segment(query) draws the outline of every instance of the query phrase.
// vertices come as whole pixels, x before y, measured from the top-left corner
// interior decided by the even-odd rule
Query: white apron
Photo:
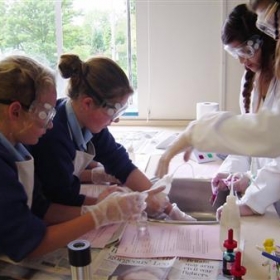
[[[18,172],[18,179],[24,187],[26,193],[28,198],[27,205],[28,203],[29,208],[31,208],[33,195],[34,183],[34,161],[32,156],[29,160],[17,162],[16,163],[17,168]]]
[[[74,167],[74,171],[73,174],[78,177],[81,173],[89,164],[92,161],[95,156],[95,149],[93,144],[91,143],[93,142],[89,142],[87,145],[87,152],[76,150],[76,153],[75,158],[73,162]]]

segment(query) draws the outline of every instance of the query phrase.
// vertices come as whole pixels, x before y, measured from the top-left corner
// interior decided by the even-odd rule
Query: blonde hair
[[[31,105],[32,101],[36,99],[38,95],[43,94],[46,87],[53,86],[55,87],[55,75],[53,71],[30,57],[18,55],[14,55],[3,58],[0,62],[0,98],[13,101],[18,101],[27,107]]]

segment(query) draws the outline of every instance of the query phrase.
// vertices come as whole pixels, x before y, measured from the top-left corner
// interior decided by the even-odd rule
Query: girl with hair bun
[[[42,182],[45,195],[52,201],[70,205],[87,205],[97,203],[94,199],[80,193],[81,178],[91,177],[93,169],[86,169],[94,160],[103,165],[106,173],[111,175],[131,190],[141,192],[150,188],[152,184],[148,178],[132,163],[125,148],[116,141],[108,129],[109,125],[113,122],[118,122],[120,117],[125,111],[128,105],[128,99],[133,94],[133,90],[125,73],[113,60],[105,57],[93,57],[83,62],[77,55],[69,54],[61,55],[58,67],[63,78],[68,79],[67,98],[59,99],[56,104],[57,113],[53,123],[53,129],[49,131],[42,137],[37,145],[33,147],[32,151],[35,161],[36,173]],[[185,220],[190,218],[175,205],[171,205],[167,197],[160,188],[157,193],[149,194],[147,200],[147,211],[149,215],[154,217],[160,215],[164,212],[168,214],[170,219]],[[96,201],[101,200],[109,193],[128,189],[114,186],[108,188]],[[51,170],[51,176],[44,171]]]

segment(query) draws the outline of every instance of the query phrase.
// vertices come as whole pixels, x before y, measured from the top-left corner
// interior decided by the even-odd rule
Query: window
[[[14,53],[30,55],[55,68],[59,56],[63,53],[74,53],[79,55],[83,59],[96,55],[103,55],[111,58],[117,62],[124,70],[127,74],[136,93],[137,91],[136,56],[135,13],[135,4],[133,0],[63,0],[49,1],[27,0],[6,0],[0,2],[0,11],[1,15],[0,22],[0,50],[1,54],[10,54]],[[128,114],[133,115],[137,110],[137,93],[130,101],[130,107]],[[58,78],[58,96],[64,96],[65,80]]]

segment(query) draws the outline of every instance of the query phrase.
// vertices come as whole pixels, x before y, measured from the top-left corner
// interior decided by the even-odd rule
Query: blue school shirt
[[[80,193],[80,181],[78,177],[73,174],[74,170],[74,166],[73,162],[76,154],[76,150],[81,150],[81,147],[76,142],[69,127],[69,121],[67,117],[66,106],[67,98],[57,99],[56,108],[57,112],[53,122],[53,128],[46,133],[39,141],[36,145],[31,147],[31,152],[34,158],[35,166],[35,172],[42,183],[44,194],[53,202],[69,205],[79,206],[83,204],[85,196]],[[106,127],[99,133],[91,134],[91,141],[95,148],[96,154],[94,159],[104,165],[105,171],[119,179],[123,184],[129,175],[136,167],[131,161],[126,150],[123,146],[116,142],[112,135]]]
[[[20,261],[30,253],[39,245],[45,234],[46,230],[46,226],[42,219],[49,206],[49,202],[44,199],[41,195],[38,182],[36,182],[34,187],[32,205],[30,210],[27,204],[27,196],[23,186],[19,181],[17,168],[15,162],[23,160],[27,156],[30,154],[20,145],[17,146],[18,149],[14,148],[1,133],[0,135],[0,219],[0,253],[6,255],[13,261]]]

